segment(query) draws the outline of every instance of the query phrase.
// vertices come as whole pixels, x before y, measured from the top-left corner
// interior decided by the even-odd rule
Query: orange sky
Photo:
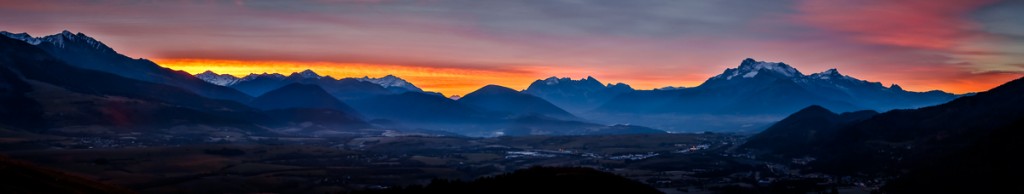
[[[335,78],[360,77],[382,77],[390,74],[402,78],[427,91],[440,92],[448,96],[455,95],[464,95],[489,84],[494,84],[512,88],[518,90],[524,90],[535,80],[553,76],[580,79],[591,75],[606,84],[624,82],[638,89],[650,89],[668,86],[695,86],[703,82],[706,77],[690,81],[674,79],[655,78],[645,79],[617,79],[612,76],[601,76],[608,73],[576,68],[562,68],[538,66],[528,66],[511,69],[490,70],[448,67],[437,67],[379,64],[344,63],[330,62],[274,61],[239,60],[217,59],[150,59],[160,65],[171,69],[185,71],[191,74],[197,74],[207,70],[213,71],[220,74],[230,74],[238,77],[242,77],[251,73],[278,73],[286,75],[292,73],[310,69],[323,76],[329,75]]]
[[[367,76],[372,77],[381,77],[391,74],[402,78],[425,90],[430,91],[440,92],[446,95],[463,95],[473,91],[489,83],[496,84],[517,89],[524,89],[539,77],[526,71],[497,71],[451,68],[425,67],[394,65],[366,64],[324,62],[263,61],[252,61],[205,59],[155,59],[153,61],[165,67],[177,70],[181,70],[194,74],[209,70],[222,74],[230,74],[238,77],[242,77],[251,73],[278,73],[286,75],[291,73],[310,69],[323,76],[329,75],[336,78],[357,77]]]

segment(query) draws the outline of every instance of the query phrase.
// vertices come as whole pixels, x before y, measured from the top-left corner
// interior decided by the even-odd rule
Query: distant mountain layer
[[[293,83],[268,92],[253,99],[250,105],[264,110],[271,118],[279,123],[288,123],[300,125],[304,122],[315,123],[321,125],[313,128],[322,127],[325,129],[350,129],[373,128],[368,123],[364,122],[360,113],[348,105],[329,94],[317,85],[313,85],[298,83]],[[287,124],[279,126],[287,127]]]
[[[619,93],[602,104],[589,104],[597,108],[574,113],[578,116],[591,120],[607,123],[638,123],[672,131],[698,132],[703,131],[730,131],[757,132],[787,115],[812,105],[817,105],[838,112],[847,112],[865,110],[882,111],[924,107],[947,102],[960,96],[940,91],[918,92],[905,91],[897,85],[886,87],[877,82],[869,82],[840,74],[838,70],[830,69],[823,72],[806,75],[785,63],[757,61],[753,59],[744,59],[737,68],[726,69],[723,73],[710,78],[697,87],[673,87],[651,90],[633,90]],[[567,95],[551,91],[573,91],[569,89],[549,90],[532,92],[558,103],[560,98],[551,96],[575,96],[566,98],[568,103],[597,102],[610,95],[594,95],[584,92],[571,92]],[[571,88],[597,88],[589,78],[573,83]],[[533,85],[547,85],[548,82],[538,81]]]
[[[358,80],[353,78],[335,79],[329,76],[320,76],[309,70],[285,76],[280,74],[255,74],[247,76],[235,84],[228,86],[254,96],[258,96],[275,89],[294,83],[299,83],[316,85],[322,88],[330,94],[340,99],[345,100],[357,99],[381,95],[394,94],[394,92],[377,84]]]
[[[357,80],[369,82],[377,84],[394,91],[397,93],[398,92],[412,91],[415,92],[423,92],[423,90],[417,87],[411,83],[403,79],[396,76],[390,75],[386,75],[386,76],[378,78],[362,77],[364,78],[356,78]]]
[[[663,131],[640,126],[622,125],[605,125],[579,121],[570,114],[541,99],[506,88],[495,86],[483,88],[458,101],[436,95],[414,92],[373,97],[351,101],[355,108],[370,118],[394,121],[419,127],[434,127],[476,136],[508,135],[512,136],[531,135],[585,135],[666,133]]]
[[[466,95],[458,100],[458,102],[467,105],[492,113],[514,116],[515,115],[543,115],[565,119],[577,119],[574,115],[545,100],[535,96],[517,91],[510,88],[494,85],[488,85]]]
[[[332,109],[356,115],[356,111],[348,105],[332,96],[318,86],[298,83],[293,83],[268,92],[254,99],[250,104],[255,107],[267,110],[296,108],[317,109]]]
[[[909,174],[889,185],[886,189],[897,193],[945,193],[1022,191],[1012,182],[1000,177],[1011,177],[1024,172],[1020,162],[1024,162],[1010,153],[1024,148],[1020,140],[1024,138],[1024,134],[1021,130],[1024,125],[1024,79],[1017,79],[986,92],[960,98],[941,105],[911,110],[895,110],[875,115],[861,121],[841,122],[843,118],[819,111],[815,113],[798,113],[779,123],[753,138],[744,147],[772,154],[795,156],[810,156],[818,159],[812,164],[818,170],[840,174],[886,173],[899,175],[909,170]],[[802,141],[806,136],[822,130],[829,130],[831,135],[815,135],[815,141]],[[792,141],[799,141],[805,149],[790,149]]]
[[[722,74],[712,77],[698,87],[668,90],[638,91],[622,94],[599,107],[597,112],[623,113],[656,113],[701,114],[754,115],[785,115],[811,105],[819,105],[829,109],[843,112],[861,110],[885,111],[895,109],[914,108],[944,103],[959,96],[939,91],[917,92],[906,91],[896,85],[885,87],[879,83],[865,81],[841,74],[835,69],[809,75],[804,75],[798,70],[784,63],[766,62],[745,58],[738,67],[725,70]]]
[[[542,80],[535,80],[523,93],[530,94],[545,99],[558,106],[566,109],[572,112],[584,112],[592,109],[623,93],[631,92],[635,91],[630,86],[622,83],[604,85],[596,79],[588,76],[589,77],[579,80],[573,80],[569,78],[560,78],[552,77]]]
[[[487,87],[458,101],[434,93],[424,92],[398,77],[335,79],[329,76],[321,76],[312,71],[297,72],[287,76],[279,74],[254,74],[240,79],[206,71],[194,77],[186,74],[164,74],[166,70],[142,59],[140,63],[117,63],[127,59],[101,43],[83,35],[66,33],[37,39],[22,33],[0,37],[0,106],[0,127],[55,133],[71,130],[101,133],[110,132],[190,132],[182,129],[217,130],[268,135],[283,133],[290,135],[315,134],[364,134],[384,131],[363,120],[363,115],[390,130],[406,130],[423,131],[433,129],[488,136],[499,135],[514,129],[531,129],[515,133],[523,135],[577,135],[631,133],[658,133],[663,131],[632,125],[607,126],[579,121],[571,114],[540,98],[498,86]],[[219,90],[234,92],[244,97],[230,100],[209,96]],[[195,90],[197,86],[215,88],[211,90]],[[350,102],[357,102],[357,108],[349,107]],[[83,59],[74,62],[69,56]]]
[[[40,48],[56,58],[70,65],[81,68],[105,72],[128,78],[178,87],[209,98],[232,100],[238,102],[246,102],[251,99],[251,96],[226,87],[210,84],[181,71],[176,71],[164,68],[148,60],[142,59],[133,59],[118,53],[103,43],[81,33],[74,34],[66,30],[61,33],[38,38],[33,37],[25,33],[16,34],[4,31],[0,32],[7,37],[20,40]]]
[[[218,74],[209,70],[200,73],[195,75],[195,77],[212,84],[223,86],[229,86],[234,84],[241,80],[241,79],[229,74]]]
[[[307,69],[301,72],[295,72],[288,76],[280,74],[252,74],[239,78],[226,74],[218,74],[209,70],[195,75],[198,78],[210,83],[218,85],[231,87],[251,95],[257,96],[272,89],[277,88],[292,83],[302,83],[318,85],[342,98],[356,98],[386,94],[395,94],[407,92],[425,92],[411,83],[398,77],[391,75],[379,78],[371,78],[367,77],[359,78],[344,78],[339,80],[329,76],[321,76],[315,72]],[[379,86],[380,88],[369,86],[369,84],[374,84]],[[364,89],[368,91],[356,91],[351,89]]]

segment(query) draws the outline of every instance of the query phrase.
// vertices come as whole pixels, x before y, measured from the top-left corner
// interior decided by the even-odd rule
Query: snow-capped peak
[[[755,77],[763,70],[771,72],[787,77],[802,77],[804,75],[794,68],[782,62],[772,62],[758,61],[748,58],[741,62],[740,67],[727,69],[724,73],[713,78],[716,78],[730,80],[737,77],[747,78],[751,78]]]
[[[555,76],[552,76],[540,81],[542,81],[546,85],[556,85],[564,83],[567,84],[587,84],[591,85],[602,86],[602,83],[595,78],[591,76],[588,76],[584,78],[577,80],[573,80],[572,78],[568,77],[563,77],[559,78]]]
[[[76,34],[64,29],[61,33],[40,37],[33,37],[26,33],[17,33],[17,34],[4,31],[0,33],[8,37],[24,41],[27,43],[34,45],[38,45],[44,43],[49,43],[59,48],[65,48],[68,44],[83,43],[92,48],[102,51],[108,51],[113,52],[113,49],[98,41],[80,32]]]
[[[832,69],[829,69],[818,74],[835,75],[841,75],[838,71],[838,70],[834,68],[830,68]]]
[[[37,45],[43,41],[38,38],[35,38],[30,35],[27,33],[17,33],[17,34],[5,31],[0,31],[0,35],[3,35],[13,39],[15,39],[23,41],[32,45]]]
[[[803,76],[800,72],[794,68],[784,63],[780,62],[772,62],[756,61],[750,58],[746,58],[741,64],[738,68],[741,72],[756,72],[763,69],[770,70],[779,73],[788,77]],[[747,77],[746,75],[743,76]]]
[[[240,81],[246,81],[253,80],[259,78],[281,79],[287,78],[284,75],[276,73],[270,74],[265,72],[261,74],[250,73],[249,75],[248,75],[240,79]]]
[[[654,90],[675,90],[686,89],[686,87],[684,86],[677,86],[679,87],[673,86],[666,86],[661,88],[657,88]]]
[[[555,85],[559,83],[559,78],[552,76],[553,77],[546,78],[544,81],[546,85]]]
[[[825,79],[840,78],[844,76],[838,72],[837,69],[833,68],[822,72],[818,73],[811,74],[809,77],[817,79]]]
[[[857,79],[846,75],[840,74],[837,69],[833,68],[832,68],[825,71],[819,73],[815,73],[808,76],[808,77],[812,79],[827,80],[857,80]]]
[[[302,78],[306,78],[319,79],[322,77],[310,69],[307,69],[303,71],[298,73]]]
[[[58,47],[63,48],[69,43],[78,42],[83,42],[96,49],[107,48],[106,45],[80,32],[76,34],[71,32],[67,30],[60,32],[62,33],[42,37],[43,41],[51,43]]]
[[[194,75],[198,78],[207,82],[218,85],[225,86],[229,86],[234,84],[242,80],[232,75],[226,74],[218,74],[209,70],[208,70],[201,73]]]
[[[417,87],[405,80],[396,76],[392,75],[388,75],[378,78],[372,78],[365,76],[362,78],[355,78],[358,80],[372,83],[380,85],[383,87],[388,88],[395,87],[400,88],[404,88],[410,91],[421,91],[423,90]]]

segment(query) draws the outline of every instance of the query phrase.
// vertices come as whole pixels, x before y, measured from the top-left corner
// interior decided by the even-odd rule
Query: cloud
[[[841,33],[847,33],[851,38],[865,42],[884,45],[934,50],[946,50],[954,48],[966,39],[984,35],[980,30],[981,26],[966,18],[970,13],[984,6],[996,2],[992,0],[952,0],[940,2],[933,0],[879,1],[862,1],[850,0],[828,1],[804,0],[798,2],[795,7],[799,12],[797,19],[816,27]]]
[[[1021,10],[1007,11],[1005,4],[1012,1],[980,0],[959,0],[855,1],[851,0],[827,1],[801,0],[794,5],[796,12],[789,16],[790,20],[822,31],[833,40],[846,40],[844,47],[860,47],[867,52],[855,52],[856,56],[866,59],[850,59],[850,62],[860,63],[862,67],[871,69],[866,77],[881,80],[889,80],[920,89],[928,87],[960,92],[985,90],[1019,76],[1011,73],[1018,69],[1005,64],[1023,59],[1021,48],[1013,48],[1016,41],[1007,31],[1015,26],[1002,24]]]
[[[657,0],[645,1],[595,0],[582,1],[420,0],[321,0],[287,1],[256,0],[192,1],[20,1],[0,0],[0,29],[11,31],[26,31],[35,35],[52,34],[64,29],[84,32],[133,57],[169,60],[194,58],[239,61],[287,61],[293,63],[376,64],[510,73],[524,77],[526,82],[549,76],[583,77],[591,74],[605,82],[625,82],[640,88],[655,88],[668,85],[693,86],[748,57],[790,63],[808,73],[838,67],[843,72],[874,81],[896,82],[907,88],[935,87],[937,83],[951,82],[950,75],[973,79],[971,72],[1004,71],[1018,69],[1004,64],[1019,63],[1024,47],[1012,36],[1017,28],[1004,23],[1012,22],[1016,9],[995,7],[1007,2],[975,1],[821,1],[799,0],[768,1],[756,0],[684,1]],[[474,79],[475,88],[489,83],[486,79]],[[468,81],[449,85],[470,88]],[[943,86],[938,89],[960,90]]]
[[[1020,11],[1024,9],[1024,1],[1020,1],[1004,0],[983,8],[976,13],[972,14],[972,18],[980,22],[985,31],[995,34],[1015,37],[1020,40],[1024,40],[1024,22],[1020,22],[1020,18],[1024,18],[1024,12]]]

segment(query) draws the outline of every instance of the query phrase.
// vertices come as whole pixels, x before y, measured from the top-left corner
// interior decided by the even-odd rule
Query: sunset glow
[[[335,78],[370,77],[382,77],[388,75],[395,75],[411,82],[424,90],[440,92],[446,95],[463,95],[481,87],[488,83],[523,89],[536,79],[534,74],[522,72],[518,73],[497,71],[428,67],[423,67],[377,64],[356,64],[325,62],[256,61],[201,59],[158,59],[153,61],[167,68],[185,71],[191,74],[197,74],[207,70],[213,71],[220,74],[230,74],[237,77],[243,77],[252,73],[277,73],[287,75],[309,69],[314,71],[323,76],[330,76]]]
[[[464,95],[489,84],[499,85],[520,90],[526,89],[533,81],[553,76],[581,79],[587,76],[593,76],[604,83],[626,83],[637,89],[653,89],[668,86],[677,86],[692,87],[700,84],[704,80],[692,81],[681,81],[677,79],[642,78],[638,79],[621,78],[617,79],[609,74],[594,70],[558,68],[534,66],[515,69],[487,70],[463,68],[445,67],[410,66],[383,64],[341,63],[329,62],[269,61],[230,60],[216,59],[151,59],[160,65],[171,69],[184,71],[194,75],[209,70],[219,74],[229,74],[239,78],[250,74],[275,73],[287,75],[309,69],[323,76],[330,76],[335,78],[378,77],[393,75],[400,77],[427,91],[439,92],[449,96],[454,95]]]

